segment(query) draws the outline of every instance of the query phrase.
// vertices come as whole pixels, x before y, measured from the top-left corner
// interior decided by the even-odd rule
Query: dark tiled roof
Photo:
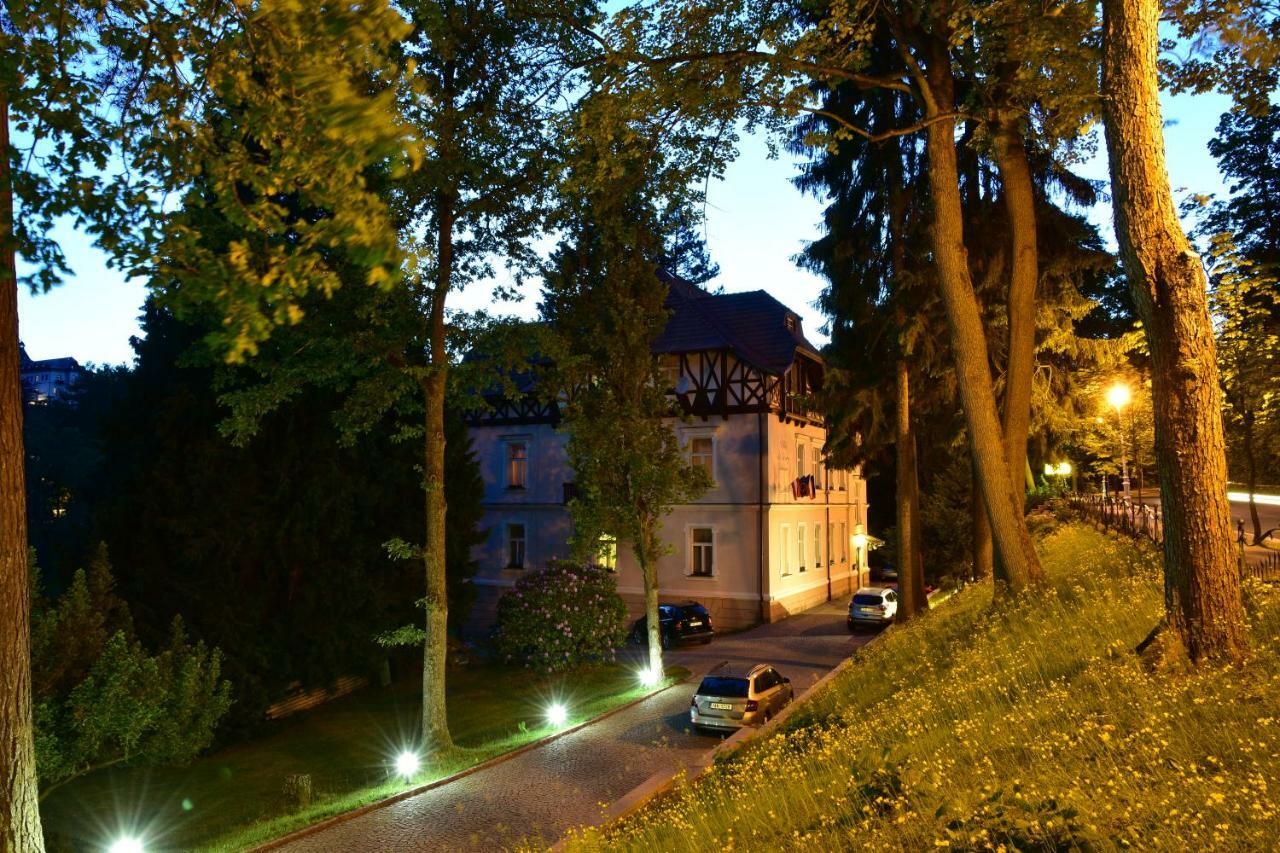
[[[80,366],[74,357],[61,357],[52,359],[36,360],[30,360],[22,365],[21,370],[25,372],[40,371],[38,370],[76,371],[80,370]]]
[[[666,305],[673,313],[664,331],[654,344],[654,352],[673,353],[726,349],[733,351],[739,358],[772,375],[781,375],[791,366],[798,350],[821,361],[818,351],[805,337],[798,316],[775,298],[762,290],[729,294],[712,294],[676,276],[659,274],[672,287]]]

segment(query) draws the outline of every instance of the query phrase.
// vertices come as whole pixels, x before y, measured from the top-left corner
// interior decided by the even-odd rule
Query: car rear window
[[[716,677],[709,677],[704,678],[697,692],[700,695],[737,698],[744,698],[748,696],[748,679],[740,678]]]
[[[860,605],[879,605],[883,604],[881,595],[877,594],[858,594],[853,597],[853,602]]]
[[[686,616],[695,617],[708,617],[709,613],[705,607],[699,604],[694,604],[692,605],[684,606],[682,609]]]

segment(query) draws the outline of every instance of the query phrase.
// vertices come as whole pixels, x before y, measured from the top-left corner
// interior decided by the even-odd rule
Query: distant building
[[[866,490],[861,471],[830,468],[823,451],[827,431],[820,415],[808,406],[811,393],[820,387],[825,363],[804,335],[798,315],[764,291],[717,295],[665,273],[671,318],[653,347],[668,378],[670,396],[689,418],[671,421],[690,464],[706,468],[715,486],[698,502],[676,507],[663,521],[662,535],[671,551],[658,562],[659,589],[663,601],[697,600],[709,607],[717,624],[725,629],[776,620],[846,594],[867,581]],[[474,580],[480,591],[473,617],[473,629],[492,619],[497,596],[524,572],[568,556],[571,520],[567,503],[575,493],[566,451],[567,436],[556,429],[559,409],[531,396],[520,402],[498,402],[495,410],[472,420],[470,431],[485,482],[484,523],[490,537],[473,552],[480,565]],[[634,615],[642,611],[643,585],[640,570],[626,542],[603,541],[600,562],[618,572],[618,588]]]
[[[63,357],[33,361],[28,355],[21,341],[19,345],[20,373],[25,403],[35,404],[64,399],[79,380],[82,370],[78,362],[73,357]]]

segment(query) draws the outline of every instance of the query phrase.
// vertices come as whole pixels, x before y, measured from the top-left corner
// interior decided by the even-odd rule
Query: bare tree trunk
[[[896,363],[895,444],[896,460],[896,495],[899,568],[901,603],[897,612],[897,621],[904,622],[910,620],[925,608],[923,586],[919,579],[922,573],[915,547],[916,543],[913,531],[917,523],[916,510],[913,439],[910,421],[910,387],[909,372],[905,358],[899,357]]]
[[[25,507],[22,392],[20,374],[12,180],[9,170],[8,101],[0,95],[0,850],[40,853],[44,848],[38,803],[38,791],[33,734],[30,659],[30,616]]]
[[[1251,408],[1243,413],[1243,438],[1242,442],[1246,460],[1247,476],[1248,503],[1253,531],[1253,543],[1261,546],[1263,531],[1257,507],[1255,496],[1257,488],[1257,459],[1254,441],[1255,414]]]
[[[997,126],[996,149],[1012,241],[1012,255],[1007,307],[1009,334],[1003,418],[1003,434],[1010,479],[1015,495],[1025,496],[1025,484],[1036,331],[1036,290],[1038,279],[1038,253],[1034,189],[1022,135],[1014,118],[1002,116]]]
[[[425,636],[423,654],[422,730],[425,748],[436,751],[452,749],[453,744],[448,725],[446,697],[448,611],[446,565],[445,431],[444,414],[448,365],[444,316],[445,303],[452,279],[453,253],[453,206],[456,200],[451,192],[441,192],[437,200],[437,274],[431,298],[428,332],[430,353],[429,369],[422,383],[425,410],[424,471],[426,532],[423,556],[425,575]]]
[[[975,472],[971,486],[971,545],[973,564],[974,579],[995,578],[995,567],[990,525]]]
[[[1021,497],[1012,489],[988,359],[988,350],[964,241],[955,140],[954,85],[946,43],[931,44],[925,116],[931,120],[927,135],[928,174],[934,209],[931,235],[939,277],[940,290],[949,324],[959,392],[964,410],[977,478],[989,518],[996,550],[1008,571],[1010,588],[1017,591],[1043,575],[1023,515]]]
[[[1103,0],[1103,85],[1107,138],[1117,236],[1136,309],[1143,324],[1151,354],[1156,446],[1164,527],[1164,560],[1167,621],[1182,649],[1160,643],[1166,652],[1185,653],[1192,661],[1239,658],[1247,646],[1239,576],[1231,536],[1219,378],[1204,269],[1181,228],[1172,198],[1165,158],[1157,70],[1159,0]]]
[[[663,654],[659,613],[659,591],[658,587],[656,559],[659,549],[657,533],[653,529],[657,521],[645,516],[641,521],[643,543],[637,543],[635,553],[641,568],[644,585],[648,659],[650,672],[660,677],[664,671]]]

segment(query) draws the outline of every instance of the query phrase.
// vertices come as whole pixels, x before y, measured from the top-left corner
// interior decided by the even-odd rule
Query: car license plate
[[[712,709],[721,710],[732,710],[732,705],[729,703],[713,702],[709,704]]]
[[[872,607],[862,607],[859,611],[865,614],[875,614],[879,611]]]
[[[701,627],[703,622],[699,621],[690,621],[689,624],[690,627]]]

